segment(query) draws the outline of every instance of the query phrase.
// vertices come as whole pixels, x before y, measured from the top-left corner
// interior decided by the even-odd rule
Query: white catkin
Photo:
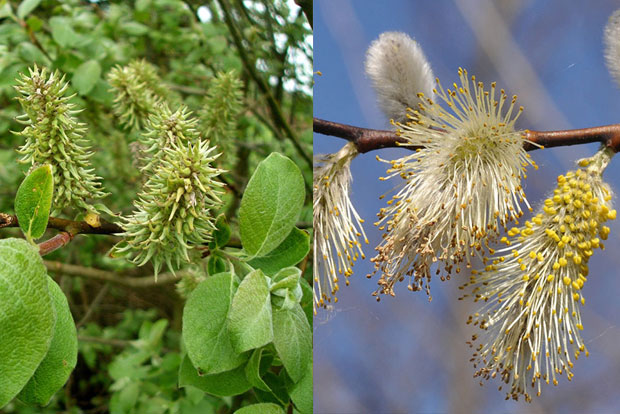
[[[607,67],[610,73],[620,87],[620,9],[614,12],[610,17],[604,31],[605,59]]]
[[[407,107],[416,109],[419,102],[418,94],[423,92],[426,97],[432,98],[435,82],[431,67],[418,43],[406,34],[399,32],[386,32],[381,34],[377,40],[373,41],[368,50],[365,65],[366,73],[371,79],[378,98],[379,106],[388,118],[398,122],[406,121]]]

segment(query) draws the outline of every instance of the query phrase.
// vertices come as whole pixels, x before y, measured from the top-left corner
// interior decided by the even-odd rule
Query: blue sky
[[[366,48],[382,31],[404,31],[420,43],[436,74],[446,85],[457,80],[457,67],[463,67],[487,84],[495,81],[511,95],[516,93],[525,110],[517,126],[524,129],[548,130],[587,127],[620,122],[620,91],[604,65],[602,35],[607,18],[620,4],[616,1],[565,2],[560,0],[487,2],[482,0],[424,1],[314,0],[314,70],[323,72],[314,79],[314,117],[370,128],[387,128],[389,124],[376,105],[374,93],[363,71]],[[315,366],[315,412],[612,412],[619,406],[620,343],[620,256],[612,253],[618,248],[619,223],[612,223],[612,233],[605,252],[597,251],[591,262],[591,282],[583,289],[587,302],[582,312],[585,328],[583,335],[591,355],[577,361],[572,382],[563,377],[558,387],[545,386],[541,397],[531,403],[504,401],[504,392],[498,391],[499,381],[479,385],[469,360],[471,352],[465,343],[472,336],[464,321],[473,308],[469,304],[457,301],[459,281],[433,281],[431,303],[423,292],[411,293],[402,285],[394,298],[385,297],[378,304],[370,294],[376,289],[376,278],[364,277],[373,270],[368,260],[356,265],[350,287],[342,287],[336,308],[318,313],[314,324]],[[392,149],[361,155],[353,162],[353,201],[365,221],[370,242],[365,254],[370,257],[382,234],[371,224],[383,203],[378,197],[396,184],[377,180],[387,167],[374,159],[377,154],[386,159],[397,157],[403,150]],[[597,144],[538,151],[531,153],[541,169],[530,172],[524,187],[530,202],[536,207],[553,186],[557,175],[571,169],[575,160],[595,153]],[[314,153],[335,152],[344,142],[336,138],[314,134]],[[617,193],[620,186],[620,159],[614,160],[604,176]]]

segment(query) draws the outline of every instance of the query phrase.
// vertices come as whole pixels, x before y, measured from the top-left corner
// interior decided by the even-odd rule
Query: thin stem
[[[73,239],[73,235],[67,232],[62,232],[39,244],[39,252],[42,257],[66,245]]]
[[[600,142],[616,152],[620,151],[620,124],[579,129],[552,131],[536,131],[526,130],[524,136],[527,141],[524,146],[528,152],[543,147],[554,147],[575,145]],[[397,135],[394,131],[369,129],[313,118],[313,132],[338,137],[355,143],[360,154],[389,147],[401,147],[405,140]],[[413,150],[419,147],[406,146],[407,149]]]
[[[157,281],[153,275],[144,277],[129,277],[120,273],[107,271],[89,267],[44,260],[44,264],[49,271],[63,274],[63,275],[79,277],[103,281],[134,288],[148,288],[154,286],[170,284],[178,281],[184,272],[178,272],[176,275],[171,273],[163,273],[158,275]]]
[[[77,330],[86,323],[90,318],[94,312],[99,306],[101,302],[107,293],[109,289],[110,284],[105,282],[105,285],[100,289],[95,298],[91,303],[86,312],[76,325]]]
[[[70,233],[74,236],[78,234],[114,234],[123,233],[124,229],[117,225],[101,219],[98,226],[92,226],[84,221],[73,221],[61,218],[49,217],[47,228],[64,231]],[[11,227],[19,227],[19,224],[17,216],[4,213],[0,213],[0,228]]]
[[[224,13],[224,19],[235,44],[244,67],[255,82],[265,98],[271,110],[274,121],[284,132],[286,137],[291,140],[298,153],[308,164],[312,169],[312,159],[305,151],[297,135],[292,129],[285,118],[279,104],[274,97],[267,83],[257,72],[255,68],[255,64],[248,55],[243,45],[243,39],[241,33],[234,23],[232,16],[231,7],[227,0],[217,0]]]

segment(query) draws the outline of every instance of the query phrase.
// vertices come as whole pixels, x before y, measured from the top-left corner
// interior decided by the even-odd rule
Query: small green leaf
[[[67,381],[77,362],[77,332],[66,297],[60,288],[52,279],[48,277],[48,285],[56,315],[56,322],[50,347],[46,355],[32,377],[17,397],[22,401],[32,404],[47,405],[53,396]]]
[[[207,393],[222,397],[242,394],[251,388],[251,385],[246,378],[245,373],[245,368],[241,366],[229,371],[208,375],[200,375],[199,371],[192,364],[189,358],[185,356],[181,364],[179,371],[179,387],[193,386]]]
[[[254,350],[245,368],[245,373],[246,377],[252,386],[259,389],[269,392],[271,392],[271,390],[267,384],[262,380],[260,367],[261,365],[261,359],[264,348],[260,348]]]
[[[312,357],[312,333],[305,315],[299,304],[289,310],[285,309],[274,309],[273,316],[274,344],[277,352],[286,370],[290,377],[294,382],[298,382],[303,376]]]
[[[310,249],[310,238],[309,233],[294,227],[285,240],[276,248],[264,256],[254,258],[248,262],[253,268],[259,268],[269,275],[274,274],[283,268],[296,265],[307,255]]]
[[[303,296],[303,291],[300,285],[301,273],[301,269],[294,267],[290,267],[280,270],[272,279],[272,283],[270,287],[270,291],[273,296],[272,299],[272,303],[275,307],[285,309],[291,309],[295,306],[300,303]]]
[[[55,16],[49,19],[49,23],[54,41],[60,46],[65,48],[74,46],[78,38],[77,33],[73,29],[71,25],[71,21],[65,17]]]
[[[213,239],[217,248],[222,248],[226,246],[230,239],[231,235],[231,231],[230,227],[227,222],[224,214],[221,214],[217,219],[215,224],[216,228],[213,234]]]
[[[295,405],[301,414],[313,414],[313,370],[312,361],[310,361],[305,374],[300,381],[289,387],[289,394]]]
[[[239,212],[239,221],[241,241],[246,252],[253,257],[265,255],[273,250],[287,238],[299,216],[304,202],[305,194],[303,177],[298,167],[289,158],[277,153],[272,153],[269,157],[261,162],[249,181],[243,196]]]
[[[149,29],[148,26],[142,24],[137,22],[129,21],[131,22],[124,23],[122,26],[123,31],[129,35],[134,36],[139,36],[148,33]]]
[[[21,19],[23,19],[35,9],[41,2],[41,0],[23,0],[18,7],[17,12],[17,16]]]
[[[254,404],[246,406],[234,412],[234,414],[285,414],[283,408],[278,405],[270,403],[261,403],[259,404]]]
[[[231,370],[239,366],[246,361],[248,356],[234,351],[228,329],[227,318],[231,305],[232,297],[236,289],[234,276],[230,273],[223,273],[211,276],[197,286],[188,299],[184,309],[182,333],[184,342],[190,359],[193,365],[198,368],[205,374],[213,374]]]
[[[28,26],[33,32],[37,32],[41,29],[43,25],[43,21],[36,16],[34,15],[33,15],[28,18],[26,22]]]
[[[290,380],[287,376],[285,370],[281,370],[279,375],[274,374],[276,373],[269,371],[262,377],[272,392],[266,392],[259,389],[253,389],[257,397],[258,401],[265,403],[275,403],[286,407],[290,401],[290,397],[286,385]]]
[[[29,240],[37,239],[43,235],[46,229],[52,202],[53,190],[53,179],[51,166],[46,164],[32,171],[22,182],[17,192],[15,200],[15,209],[18,219],[20,227]]]
[[[233,298],[228,320],[228,325],[234,349],[238,352],[242,352],[262,346],[272,341],[273,336],[271,303],[267,279],[261,270],[255,270],[247,275],[243,280]]]
[[[16,396],[27,383],[47,353],[53,336],[55,321],[54,309],[49,291],[47,274],[37,248],[22,239],[0,239],[0,301],[1,305],[0,322],[0,409]]]
[[[82,96],[89,93],[97,83],[99,81],[101,73],[101,65],[95,60],[89,60],[80,65],[75,71],[72,80],[72,84]]]
[[[270,287],[271,293],[280,289],[294,289],[297,285],[298,287],[301,274],[301,269],[294,267],[289,267],[281,270],[272,278],[272,283]]]
[[[211,254],[207,259],[207,273],[210,275],[214,275],[220,273],[226,272],[226,263],[223,258],[213,254]]]

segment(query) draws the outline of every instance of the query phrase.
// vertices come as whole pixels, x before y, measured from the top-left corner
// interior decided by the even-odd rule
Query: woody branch
[[[599,142],[612,149],[616,152],[620,151],[620,124],[602,126],[579,129],[551,131],[538,131],[526,130],[524,134],[527,141],[525,148],[528,152],[539,148],[536,144],[545,147],[555,147],[575,145]],[[313,118],[313,131],[320,134],[338,137],[355,143],[359,152],[364,153],[384,148],[397,147],[403,146],[404,141],[395,131],[370,129]],[[416,147],[406,146],[411,150]]]

